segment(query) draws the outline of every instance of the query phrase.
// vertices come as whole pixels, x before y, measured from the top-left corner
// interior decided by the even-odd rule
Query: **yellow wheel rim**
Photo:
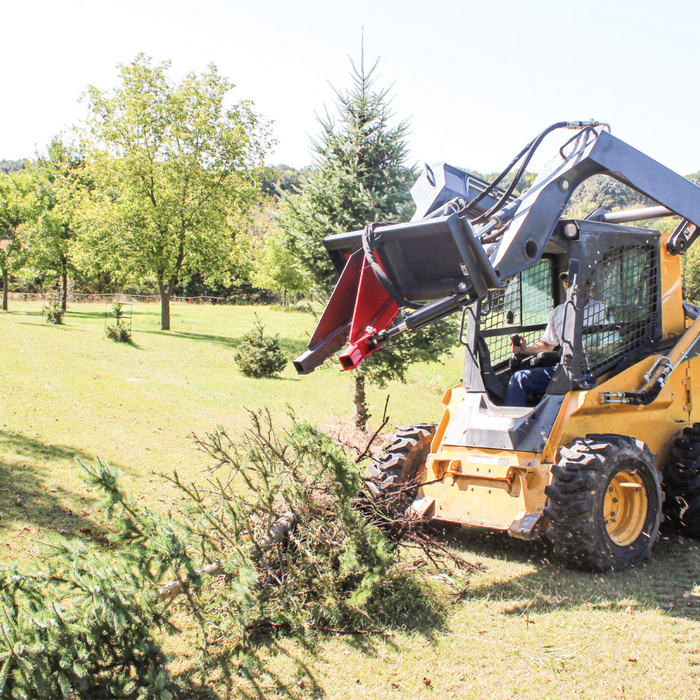
[[[608,484],[604,502],[604,521],[607,532],[612,541],[619,546],[627,546],[637,540],[643,530],[648,510],[648,496],[643,480],[637,470],[631,469],[618,472]]]

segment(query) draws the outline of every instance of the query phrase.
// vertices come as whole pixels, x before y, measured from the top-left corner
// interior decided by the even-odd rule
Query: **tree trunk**
[[[162,277],[158,277],[158,284],[161,297],[161,330],[170,330],[170,299],[174,290],[178,278],[174,276],[168,281],[167,285]]]
[[[159,276],[158,283],[161,300],[161,330],[170,330],[170,296],[168,292],[169,286],[165,284],[163,279]]]
[[[2,310],[7,312],[8,308],[8,279],[9,277],[7,269],[3,268],[2,271],[3,289]]]
[[[62,286],[62,293],[61,308],[64,313],[67,311],[67,266],[64,258],[62,261],[62,270],[61,274]]]
[[[354,397],[355,411],[354,420],[356,427],[364,431],[366,430],[368,420],[370,416],[368,412],[366,402],[365,379],[365,375],[356,372],[355,377],[355,388]]]

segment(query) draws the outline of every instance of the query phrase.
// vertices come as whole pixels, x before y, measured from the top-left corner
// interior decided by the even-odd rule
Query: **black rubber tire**
[[[668,520],[683,534],[696,539],[700,539],[700,424],[698,423],[684,429],[682,435],[675,439],[667,457],[664,475],[664,485],[667,496],[665,507],[665,513]]]
[[[628,436],[604,434],[575,439],[571,445],[560,450],[559,461],[552,469],[552,482],[544,489],[549,500],[543,514],[548,524],[546,535],[552,544],[554,557],[568,566],[602,571],[620,570],[632,567],[651,556],[651,550],[659,535],[664,497],[659,470],[655,467],[655,460],[645,445]],[[608,522],[605,518],[606,494],[626,484],[617,482],[626,472],[638,480],[637,487],[644,488],[646,495],[646,514],[636,515],[638,525],[632,529],[629,543],[620,535],[621,544],[614,541],[608,530]],[[628,509],[620,507],[624,516]]]
[[[399,491],[406,485],[414,481],[422,468],[429,453],[430,447],[436,428],[436,424],[424,423],[400,426],[396,431],[391,441],[380,458],[369,467],[370,479],[367,486],[375,498],[387,497]],[[412,501],[416,492],[407,492],[405,501]]]

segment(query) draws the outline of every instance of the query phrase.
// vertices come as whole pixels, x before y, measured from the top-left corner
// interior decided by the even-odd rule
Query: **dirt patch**
[[[350,452],[358,456],[366,452],[368,444],[372,441],[367,454],[374,460],[378,459],[383,449],[391,441],[391,434],[386,432],[378,433],[373,440],[374,431],[363,431],[356,427],[352,419],[334,417],[320,428],[333,439],[337,441]]]

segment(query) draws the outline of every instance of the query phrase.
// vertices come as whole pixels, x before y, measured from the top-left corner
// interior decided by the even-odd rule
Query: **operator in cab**
[[[534,367],[515,371],[510,379],[502,405],[512,407],[526,407],[535,396],[544,394],[558,366],[558,365],[543,367]],[[520,344],[512,343],[513,356],[520,357],[535,356],[543,352],[553,351],[562,345],[565,315],[568,304],[568,313],[574,313],[574,305],[570,302],[565,302],[554,308],[550,315],[547,325],[541,337],[529,346],[521,336]],[[591,281],[587,279],[585,290],[585,301],[583,325],[588,326],[604,323],[605,313],[604,305],[590,296]],[[563,272],[560,277],[565,289],[568,285],[568,274]]]

